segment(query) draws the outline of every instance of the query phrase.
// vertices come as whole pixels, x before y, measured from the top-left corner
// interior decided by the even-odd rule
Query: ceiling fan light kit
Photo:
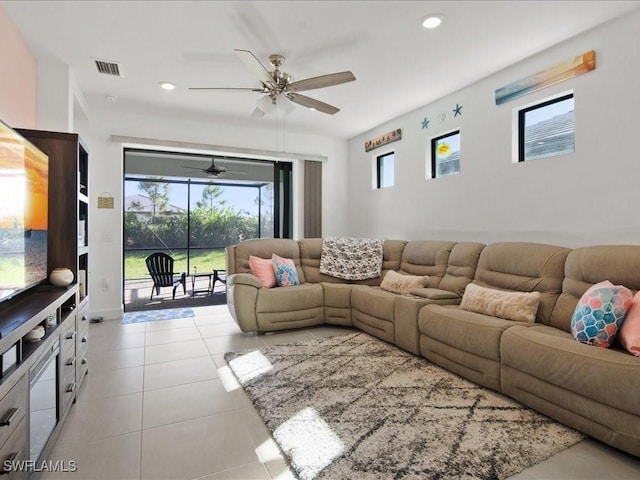
[[[263,113],[268,114],[275,112],[276,108],[277,108],[276,103],[275,97],[273,98],[268,95],[265,95],[256,101],[258,107]]]
[[[333,115],[338,112],[339,108],[310,97],[302,95],[295,92],[329,87],[354,81],[355,77],[352,72],[346,71],[309,78],[298,81],[294,81],[291,75],[280,70],[280,66],[284,63],[285,59],[282,55],[273,54],[268,57],[274,70],[268,71],[251,51],[236,49],[235,51],[238,57],[261,82],[263,88],[249,88],[193,87],[189,90],[218,90],[249,91],[267,94],[257,101],[257,106],[251,117],[257,118],[276,111],[279,104],[287,114],[294,109],[292,102],[313,110]]]

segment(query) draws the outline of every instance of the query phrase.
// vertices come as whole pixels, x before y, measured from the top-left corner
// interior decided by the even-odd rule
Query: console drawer
[[[62,402],[61,409],[62,415],[67,410],[70,404],[75,397],[76,383],[76,371],[77,357],[74,356],[69,358],[65,358],[64,362],[61,368],[61,376],[60,374],[61,381],[60,385]]]
[[[0,446],[4,444],[10,436],[15,430],[20,421],[26,416],[27,398],[27,392],[28,384],[26,375],[24,375],[11,389],[0,402]]]
[[[6,479],[24,479],[28,478],[28,474],[26,466],[26,460],[28,460],[27,441],[27,426],[26,417],[23,417],[4,445],[0,449],[0,475]],[[13,467],[18,467],[17,462],[22,462],[21,469],[13,468],[6,469],[5,461],[11,461],[16,462]]]
[[[73,346],[75,346],[77,333],[75,327],[75,318],[72,322],[68,318],[63,325],[61,336],[60,345],[60,349],[63,353]]]
[[[89,346],[88,342],[82,342],[77,352],[77,362],[76,360],[77,370],[76,378],[77,380],[78,386],[80,386],[84,380],[84,376],[88,369],[88,352]]]

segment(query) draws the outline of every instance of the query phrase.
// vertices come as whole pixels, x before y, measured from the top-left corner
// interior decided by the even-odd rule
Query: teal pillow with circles
[[[574,311],[571,322],[571,332],[574,338],[579,342],[606,348],[612,345],[620,328],[633,299],[632,291],[621,285],[614,285],[608,281],[603,281],[592,286],[583,294]]]
[[[300,283],[295,265],[292,259],[287,259],[272,253],[272,259],[277,285],[283,287],[299,285]]]

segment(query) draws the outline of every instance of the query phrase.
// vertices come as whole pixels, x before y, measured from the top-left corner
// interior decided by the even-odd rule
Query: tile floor
[[[105,479],[127,480],[132,479],[282,480],[294,478],[265,426],[226,365],[224,352],[348,333],[348,329],[327,326],[260,336],[242,334],[233,322],[225,305],[195,308],[196,317],[125,325],[115,320],[91,325],[89,374],[49,456],[52,461],[75,461],[79,469],[74,473],[43,474],[42,479],[62,478],[82,480]],[[593,441],[585,441],[511,478],[521,480],[556,479],[640,479],[640,461]]]

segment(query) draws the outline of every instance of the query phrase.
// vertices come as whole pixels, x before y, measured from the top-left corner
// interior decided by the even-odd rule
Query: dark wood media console
[[[0,304],[0,475],[12,479],[36,478],[56,463],[47,457],[76,398],[77,393],[88,373],[89,320],[88,272],[89,262],[88,223],[89,209],[88,176],[88,154],[77,134],[28,130],[16,130],[24,137],[46,154],[49,159],[49,209],[47,273],[56,268],[68,268],[73,272],[74,280],[68,287],[57,287],[47,284],[38,285]],[[29,341],[28,333],[38,326],[43,326],[45,334],[39,341]]]

